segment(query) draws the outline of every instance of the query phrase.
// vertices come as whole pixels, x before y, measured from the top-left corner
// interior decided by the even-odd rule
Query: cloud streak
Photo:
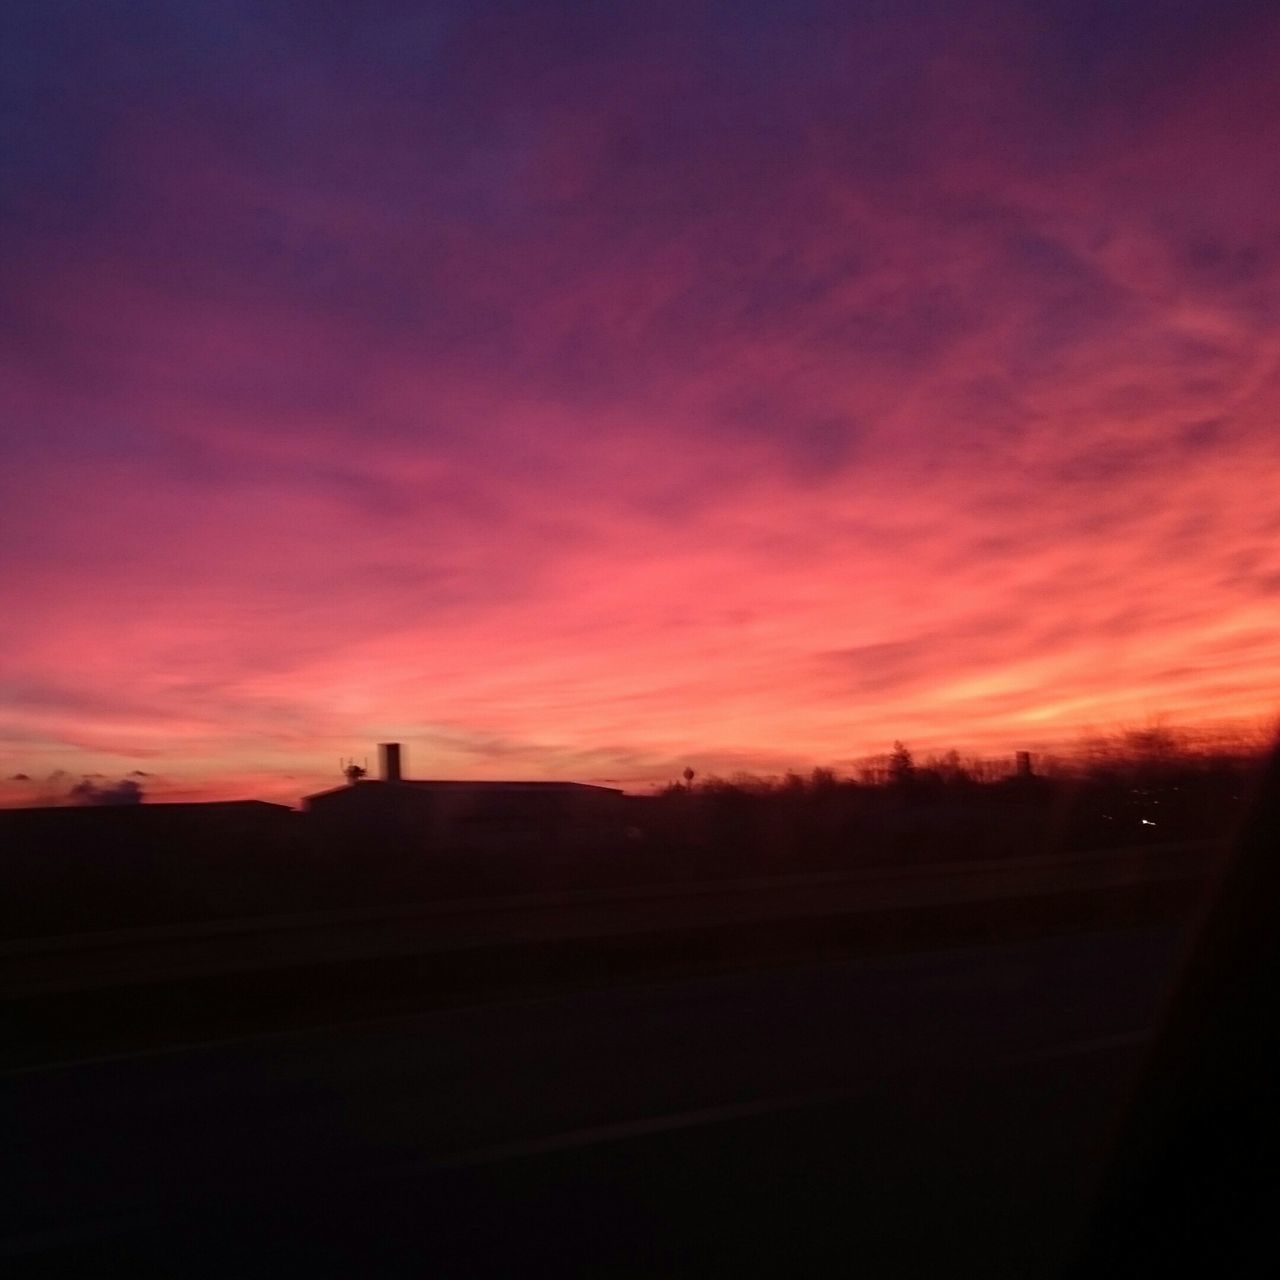
[[[359,19],[315,21],[293,6],[160,7],[143,26],[123,6],[54,4],[17,18],[6,77],[22,134],[3,206],[4,591],[23,604],[0,623],[6,668],[0,747],[7,761],[117,773],[160,752],[188,788],[313,786],[336,757],[382,736],[406,739],[423,774],[661,777],[686,758],[703,769],[843,760],[894,739],[1002,751],[1157,712],[1193,719],[1257,717],[1275,708],[1279,630],[1280,244],[1272,213],[1280,160],[1265,140],[1280,111],[1273,68],[1280,26],[1267,5],[1057,6],[996,4],[841,7],[659,6],[643,20],[572,5],[432,9],[378,3]]]

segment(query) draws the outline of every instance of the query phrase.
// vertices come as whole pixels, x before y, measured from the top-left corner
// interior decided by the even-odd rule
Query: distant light
[[[1143,825],[1157,825],[1152,821],[1144,818],[1140,820]]]

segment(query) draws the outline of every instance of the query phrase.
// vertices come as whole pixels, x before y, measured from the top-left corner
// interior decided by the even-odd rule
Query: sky
[[[1280,707],[1280,17],[1273,0],[897,0],[608,4],[8,0],[0,25],[0,803],[55,799],[79,780],[145,778],[152,798],[296,797],[339,781],[338,761],[402,740],[410,776],[606,780],[639,789],[693,767],[703,774],[848,765],[891,744],[999,755],[1163,717],[1184,724],[1256,721]]]

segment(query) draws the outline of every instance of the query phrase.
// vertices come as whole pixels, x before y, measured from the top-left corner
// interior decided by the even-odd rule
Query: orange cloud
[[[335,774],[337,757],[400,737],[418,774],[663,779],[690,760],[702,771],[844,762],[893,740],[1004,753],[1159,713],[1183,720],[1255,719],[1280,696],[1280,243],[1274,230],[1277,23],[1261,9],[1187,8],[1173,28],[1139,4],[1124,31],[1088,31],[1053,6],[996,5],[987,24],[926,3],[910,15],[773,17],[682,6],[635,33],[602,16],[522,17],[500,32],[461,12],[430,37],[438,77],[426,89],[375,18],[368,19],[376,75],[328,61],[325,29],[285,33],[270,74],[229,42],[184,90],[149,80],[139,108],[93,117],[73,85],[31,125],[48,146],[21,158],[21,199],[4,214],[11,336],[0,357],[9,424],[4,591],[0,773],[119,773],[151,761],[170,794],[297,796]],[[66,60],[34,51],[32,72],[57,79]]]

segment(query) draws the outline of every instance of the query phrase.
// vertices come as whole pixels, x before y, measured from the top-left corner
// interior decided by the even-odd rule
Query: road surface
[[[36,1274],[279,1275],[304,1266],[311,1275],[830,1274],[830,1264],[863,1275],[1050,1276],[1077,1229],[1110,1121],[1136,1071],[1184,940],[1175,928],[1148,928],[951,951],[872,958],[575,992],[85,1060],[30,1064],[3,1077],[9,1162],[0,1244],[13,1267]]]
[[[229,973],[256,972],[372,958],[471,951],[567,938],[616,938],[769,922],[930,910],[1088,894],[1158,893],[1165,885],[1189,885],[1194,895],[1214,868],[1219,850],[1204,842],[1027,859],[865,868],[849,871],[479,899],[118,930],[0,940],[0,1000]]]

